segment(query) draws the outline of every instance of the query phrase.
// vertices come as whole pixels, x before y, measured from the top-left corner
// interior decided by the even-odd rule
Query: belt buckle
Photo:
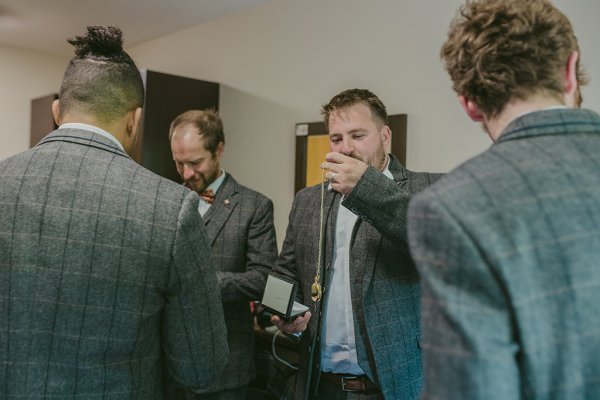
[[[342,391],[349,392],[358,392],[364,390],[364,382],[360,382],[362,383],[362,389],[350,389],[346,388],[346,380],[355,380],[359,378],[356,376],[343,376],[345,377],[341,377],[341,383]]]

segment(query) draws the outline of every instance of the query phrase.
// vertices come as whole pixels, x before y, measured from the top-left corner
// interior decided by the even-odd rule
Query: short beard
[[[378,160],[377,165],[372,165],[381,172],[382,172],[385,170],[387,163],[387,153],[383,152],[381,158]]]

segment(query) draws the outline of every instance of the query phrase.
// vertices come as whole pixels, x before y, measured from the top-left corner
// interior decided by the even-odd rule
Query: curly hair
[[[75,56],[70,61],[64,75],[59,94],[61,116],[66,112],[72,111],[94,115],[100,122],[108,122],[121,117],[130,111],[142,106],[144,101],[144,88],[140,73],[134,62],[122,47],[122,32],[116,27],[88,26],[86,34],[68,40],[75,48]]]
[[[326,128],[329,129],[328,124],[330,115],[333,111],[360,103],[363,103],[370,108],[374,120],[382,126],[388,124],[388,117],[385,105],[382,102],[375,94],[368,90],[364,89],[350,89],[342,92],[332,98],[329,103],[322,106],[321,114],[323,115]]]
[[[190,110],[183,113],[176,117],[171,123],[169,133],[169,141],[171,141],[174,132],[177,127],[181,125],[191,125],[197,128],[199,136],[201,136],[205,139],[204,146],[214,157],[219,143],[225,143],[223,124],[221,118],[215,109],[208,109],[206,110]]]
[[[494,117],[501,113],[507,103],[516,100],[524,100],[533,95],[541,94],[561,100],[564,92],[564,74],[566,62],[571,53],[579,50],[577,39],[568,18],[557,9],[547,0],[469,0],[461,7],[459,15],[451,22],[447,40],[441,50],[441,56],[453,83],[453,89],[459,94],[474,102],[486,116]],[[580,85],[587,83],[587,78],[577,62],[577,77]]]

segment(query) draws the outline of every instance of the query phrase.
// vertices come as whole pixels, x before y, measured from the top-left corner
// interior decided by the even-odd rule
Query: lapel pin
[[[227,199],[225,199],[224,202],[225,205],[227,205],[231,202]]]

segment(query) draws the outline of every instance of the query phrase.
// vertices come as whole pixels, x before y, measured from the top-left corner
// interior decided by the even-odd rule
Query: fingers
[[[311,317],[311,313],[307,311],[303,316],[300,316],[293,321],[294,324],[297,330],[295,331],[304,331],[306,330],[308,326],[308,322],[309,322]]]
[[[310,312],[306,312],[303,316],[300,316],[291,321],[286,321],[277,316],[272,316],[271,320],[277,327],[281,331],[286,333],[291,334],[298,332],[302,332],[306,330],[309,321],[311,316]]]
[[[340,153],[336,152],[331,152],[326,154],[325,159],[327,161],[333,163],[342,163],[352,157],[349,157]]]
[[[335,152],[331,152],[326,154],[325,159],[326,161],[321,164],[321,168],[329,170],[333,172],[340,172],[337,167],[346,162],[351,158]]]

